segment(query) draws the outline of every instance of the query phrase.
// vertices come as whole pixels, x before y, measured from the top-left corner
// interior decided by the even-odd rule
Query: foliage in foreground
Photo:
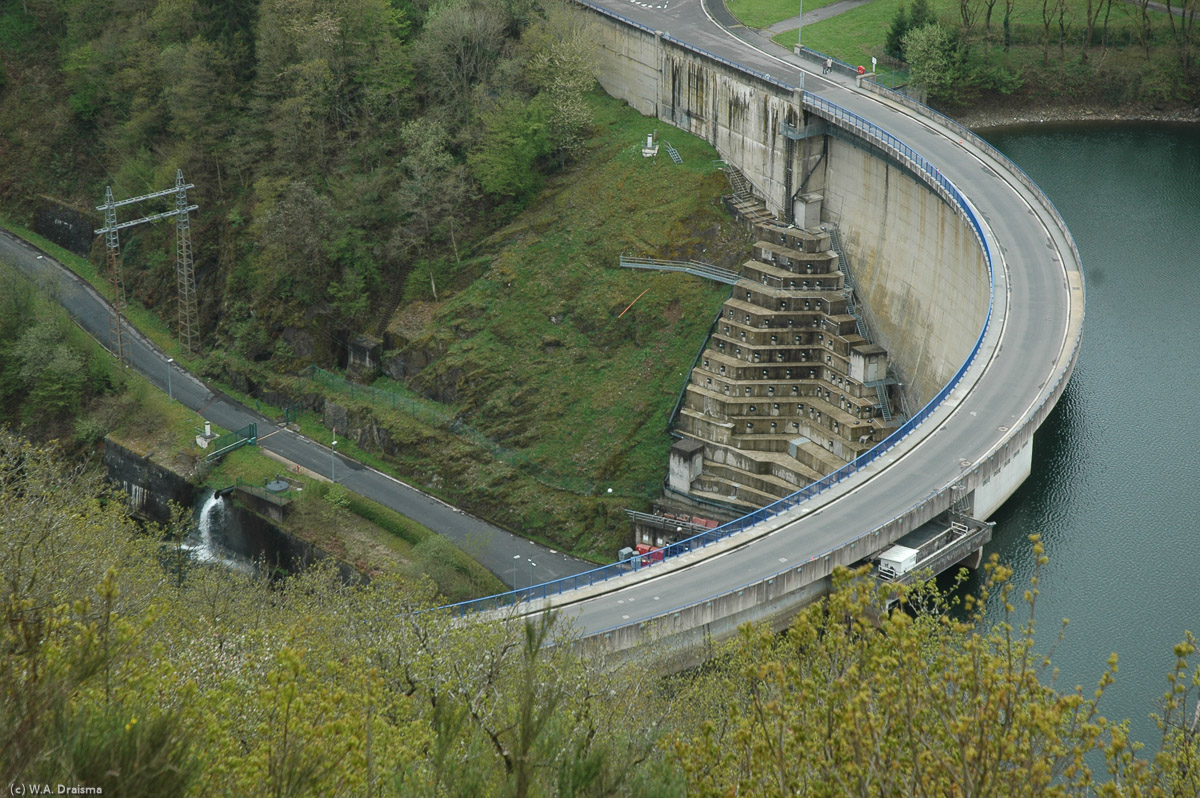
[[[1037,577],[1023,598],[1029,614],[1017,618],[1010,570],[991,560],[987,585],[978,597],[968,596],[962,607],[952,606],[924,586],[905,597],[910,612],[884,610],[885,596],[851,573],[841,573],[835,590],[825,603],[800,614],[782,637],[746,627],[719,665],[687,684],[680,697],[695,717],[671,741],[675,763],[685,771],[689,794],[776,796],[916,795],[945,796],[1146,795],[1191,796],[1200,794],[1200,714],[1196,714],[1200,667],[1188,668],[1197,646],[1190,633],[1176,649],[1177,662],[1160,708],[1161,747],[1151,759],[1141,759],[1123,724],[1112,723],[1099,714],[1097,704],[1117,673],[1114,654],[1093,695],[1055,690],[1050,662],[1034,650]],[[1004,615],[995,621],[987,617],[988,593],[994,592]],[[1099,761],[1106,764],[1107,780],[1092,770]],[[1035,552],[1044,565],[1041,543],[1034,541]]]
[[[498,795],[990,795],[1081,794],[1192,796],[1200,776],[1195,709],[1200,680],[1192,637],[1182,642],[1162,711],[1163,745],[1152,758],[1140,757],[1121,727],[1101,719],[1094,704],[1113,675],[1107,670],[1095,697],[1055,692],[1044,680],[1046,664],[1032,649],[1035,585],[1028,594],[1029,620],[1013,622],[1007,570],[993,564],[989,586],[1008,608],[999,623],[986,619],[981,602],[968,602],[966,620],[959,620],[927,589],[906,597],[913,614],[882,612],[882,597],[845,575],[829,600],[802,613],[782,639],[749,628],[716,665],[665,684],[645,679],[647,662],[616,666],[578,651],[554,621],[461,623],[428,609],[429,586],[382,580],[352,588],[319,571],[272,584],[186,563],[176,528],[145,534],[127,518],[120,498],[105,494],[94,475],[63,466],[54,454],[0,431],[0,776],[11,782],[100,786],[108,795]],[[1093,784],[1088,752],[1101,752],[1108,765],[1107,781]]]
[[[316,571],[275,584],[187,562],[178,528],[144,534],[127,517],[120,497],[105,494],[95,474],[62,466],[54,453],[0,431],[0,610],[0,775],[11,783],[56,783],[101,787],[104,793],[153,796],[269,793],[275,795],[606,795],[637,778],[634,768],[654,752],[652,722],[618,674],[550,643],[551,624],[506,623],[458,625],[431,607],[431,586],[379,578],[366,587],[346,587],[330,572]]]

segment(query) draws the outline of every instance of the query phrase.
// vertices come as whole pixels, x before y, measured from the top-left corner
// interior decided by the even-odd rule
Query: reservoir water
[[[1072,381],[1057,408],[1035,439],[1032,477],[996,515],[995,538],[988,548],[1016,569],[1017,586],[1026,587],[1034,565],[1027,534],[1040,533],[1051,561],[1042,570],[1038,610],[1038,651],[1047,651],[1055,643],[1061,619],[1070,618],[1064,640],[1053,653],[1060,689],[1081,684],[1090,695],[1110,653],[1119,654],[1117,682],[1107,691],[1100,708],[1109,719],[1130,719],[1134,738],[1154,746],[1159,734],[1149,717],[1166,688],[1173,647],[1188,629],[1200,637],[1200,462],[1196,427],[1200,385],[1200,126],[1138,124],[1042,125],[988,132],[985,137],[1026,171],[1053,200],[1075,237],[1085,268],[1087,297],[1082,349]]]

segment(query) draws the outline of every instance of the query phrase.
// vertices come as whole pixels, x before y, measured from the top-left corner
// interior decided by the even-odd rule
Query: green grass
[[[755,28],[766,28],[775,23],[799,15],[802,11],[806,13],[820,9],[839,0],[729,0],[727,7],[732,14],[747,26]],[[796,44],[795,34],[793,30],[792,39],[788,46]]]
[[[887,33],[902,0],[873,0],[866,4],[818,23],[804,26],[804,46],[854,65],[863,65],[869,69],[871,56],[881,57]],[[1016,0],[1012,18],[1013,40],[1018,46],[1036,48],[1040,56],[1042,4],[1039,0]],[[729,5],[731,12],[747,25],[760,28],[795,14],[791,13],[773,18],[783,11],[779,0],[741,0]],[[1115,46],[1131,47],[1135,44],[1134,25],[1130,19],[1135,7],[1114,4],[1109,27],[1111,40]],[[931,6],[939,19],[950,25],[959,24],[959,4],[953,0],[931,0]],[[1068,0],[1068,28],[1075,31],[1067,33],[1073,42],[1080,34],[1080,25],[1070,21],[1084,18],[1083,0]],[[992,15],[991,39],[998,43],[1002,32],[1003,9],[1001,4]],[[796,44],[797,30],[792,29],[771,38],[777,43],[790,49]],[[1163,27],[1167,24],[1163,13],[1151,12]],[[1057,53],[1057,27],[1053,32],[1053,59]],[[1078,46],[1067,43],[1067,53],[1078,52]],[[982,17],[978,26],[980,36],[984,34]]]
[[[804,26],[804,43],[806,47],[831,56],[852,65],[864,65],[869,71],[871,55],[880,56],[888,28],[902,0],[874,0],[868,3],[824,21]],[[773,36],[773,41],[788,47],[795,45],[797,33],[795,29]]]
[[[727,183],[712,165],[718,154],[704,141],[640,115],[608,97],[590,98],[598,125],[583,164],[553,179],[541,198],[482,247],[493,254],[491,265],[483,277],[440,306],[431,326],[411,346],[442,353],[416,378],[415,388],[452,390],[467,422],[501,445],[521,453],[550,473],[570,476],[602,493],[611,487],[622,502],[568,492],[554,492],[474,447],[454,443],[437,457],[448,460],[438,481],[459,499],[525,534],[543,537],[568,550],[611,558],[627,534],[620,506],[643,506],[657,491],[666,470],[668,416],[694,357],[729,289],[694,278],[615,269],[621,254],[665,258],[723,259],[732,266],[748,257],[748,243],[715,201]],[[680,151],[684,164],[675,166],[663,151],[657,159],[642,158],[639,146],[654,129]],[[419,444],[417,457],[426,461],[434,453]]]

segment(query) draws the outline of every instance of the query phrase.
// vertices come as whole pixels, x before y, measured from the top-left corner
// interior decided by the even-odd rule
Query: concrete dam
[[[1074,367],[1082,331],[1084,294],[1081,264],[1069,232],[1049,200],[1016,166],[960,125],[839,65],[831,76],[816,75],[819,59],[770,53],[718,22],[725,10],[689,0],[658,7],[607,0],[589,4],[602,54],[601,84],[642,112],[705,138],[750,183],[750,193],[775,220],[760,223],[755,265],[747,263],[691,385],[676,429],[684,438],[672,453],[671,482],[680,493],[736,500],[730,488],[750,494],[745,507],[763,506],[730,523],[663,547],[660,553],[465,605],[461,609],[538,611],[554,607],[594,644],[619,653],[649,641],[684,666],[746,621],[785,622],[792,612],[826,592],[833,568],[861,563],[934,525],[911,551],[947,544],[925,564],[944,569],[977,551],[990,533],[986,524],[954,529],[947,517],[987,519],[1029,475],[1033,434],[1054,407]],[[868,339],[845,304],[848,274],[856,297],[871,311]],[[840,459],[792,481],[779,466],[785,460],[813,465],[823,453]],[[889,406],[880,388],[909,413],[901,426],[882,424],[877,411]],[[840,238],[841,257],[828,258],[830,231]]]

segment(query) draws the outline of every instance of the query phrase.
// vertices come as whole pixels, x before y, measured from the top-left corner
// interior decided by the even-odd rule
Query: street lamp
[[[798,19],[796,54],[800,54],[802,43],[803,10],[803,0],[800,0],[800,7]]]
[[[172,366],[175,362],[174,358],[169,357],[166,361],[167,369],[167,381],[169,401],[173,401],[173,393],[171,376]]]
[[[527,558],[527,560],[530,566],[530,587],[532,588],[534,584],[534,568],[536,567],[536,563],[531,559]]]
[[[516,581],[517,575],[516,573],[517,569],[517,561],[521,560],[521,555],[517,554],[513,556],[514,562],[512,569],[512,586],[515,590],[517,587]]]
[[[334,431],[334,437],[331,444],[331,482],[336,484],[336,446],[337,442],[336,435],[336,428]]]

